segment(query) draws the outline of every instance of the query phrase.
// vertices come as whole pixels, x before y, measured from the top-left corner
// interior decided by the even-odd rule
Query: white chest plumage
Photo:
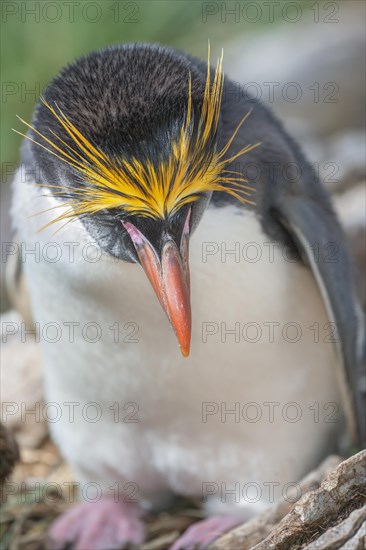
[[[39,324],[44,355],[47,397],[60,417],[52,425],[54,436],[81,483],[96,482],[104,492],[131,481],[142,497],[168,490],[205,499],[209,493],[208,506],[215,510],[227,510],[229,503],[250,514],[282,496],[284,491],[318,461],[341,430],[340,398],[335,375],[337,357],[331,340],[332,332],[316,285],[310,271],[286,257],[281,247],[270,242],[253,214],[231,206],[208,209],[191,239],[190,254],[193,324],[191,354],[187,359],[181,357],[175,337],[141,268],[137,265],[118,262],[104,255],[94,262],[96,248],[79,222],[69,224],[55,235],[55,226],[36,235],[36,231],[52,214],[27,218],[32,214],[53,205],[50,197],[40,199],[38,190],[21,182],[20,178],[15,181],[14,217],[20,237],[29,249],[39,243],[39,261],[28,255],[25,264],[36,320]],[[59,261],[48,261],[58,252]],[[253,491],[260,491],[259,498],[253,497]]]

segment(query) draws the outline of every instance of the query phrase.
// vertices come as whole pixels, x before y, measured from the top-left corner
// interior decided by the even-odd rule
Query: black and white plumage
[[[335,448],[347,431],[348,439],[365,439],[365,397],[361,387],[364,347],[363,320],[353,287],[352,268],[343,232],[333,212],[328,195],[298,147],[266,107],[242,95],[239,102],[229,79],[225,79],[217,133],[207,147],[223,149],[244,117],[251,111],[225,155],[230,159],[249,144],[261,144],[235,159],[228,168],[244,174],[253,188],[255,205],[244,204],[223,191],[208,193],[164,219],[151,219],[112,208],[88,214],[68,224],[56,222],[37,234],[37,230],[55,219],[54,207],[63,203],[52,186],[75,187],[75,175],[62,161],[32,142],[24,141],[21,160],[30,172],[26,182],[20,175],[14,181],[13,217],[20,237],[28,245],[56,243],[64,253],[57,263],[27,259],[25,268],[33,304],[34,316],[40,327],[55,322],[65,330],[57,342],[43,342],[47,399],[59,403],[97,403],[103,412],[101,420],[91,425],[80,413],[72,425],[65,414],[53,427],[54,436],[81,483],[97,482],[107,495],[114,483],[136,482],[142,499],[156,504],[167,491],[200,498],[204,482],[232,484],[253,481],[259,484],[296,482],[331,448]],[[45,92],[45,100],[59,109],[96,148],[112,159],[133,157],[159,164],[169,141],[185,123],[190,73],[193,113],[201,112],[207,69],[206,64],[173,50],[150,45],[117,46],[82,58],[62,71]],[[139,263],[140,234],[160,257],[168,239],[178,251],[189,222],[192,325],[192,344],[189,358],[181,357],[173,334]],[[230,410],[237,403],[256,403],[265,412],[265,403],[297,404],[302,414],[297,422],[286,421],[280,413],[273,422],[221,421],[220,413],[201,421],[204,403],[223,404]],[[295,322],[303,331],[298,342],[290,343],[282,337],[262,337],[257,343],[214,336],[203,339],[203,326],[232,328],[237,323],[255,323],[263,332],[270,322],[281,328]],[[271,504],[264,496],[255,504],[245,501],[225,503],[218,493],[206,501],[208,514],[231,513],[247,518]],[[60,135],[59,125],[43,103],[38,105],[32,126],[45,137]],[[257,263],[221,257],[222,248],[232,249],[237,244],[256,243],[263,254]],[[317,322],[322,329],[329,320],[336,323],[339,336],[338,350],[323,337],[317,342],[310,327]],[[110,409],[117,404],[136,403],[138,423],[116,422]],[[332,402],[339,410],[336,423],[315,420],[310,408],[317,403],[321,408]],[[93,343],[84,339],[80,328],[97,322],[103,336]],[[100,251],[100,261],[86,262],[82,251],[91,244]],[[66,323],[80,323],[72,343],[66,336]],[[298,255],[296,262],[284,260],[283,246]],[[220,252],[202,258],[209,242]],[[139,329],[129,342],[127,325]],[[125,331],[115,343],[114,325]],[[270,257],[268,243],[278,243]],[[72,263],[70,259],[70,242],[75,243]],[[72,146],[66,133],[61,135],[65,143]],[[38,181],[32,178],[37,164]],[[37,138],[33,129],[28,137]]]

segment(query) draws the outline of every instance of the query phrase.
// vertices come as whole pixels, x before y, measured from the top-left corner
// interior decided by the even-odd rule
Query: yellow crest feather
[[[162,161],[156,166],[150,161],[143,162],[136,157],[113,164],[106,154],[97,148],[78,130],[57,105],[53,107],[42,98],[40,98],[76,146],[72,147],[54,133],[55,141],[48,138],[22,119],[19,119],[41,138],[42,142],[17,132],[75,169],[86,185],[72,187],[66,186],[45,185],[56,190],[53,194],[68,197],[68,201],[59,206],[68,207],[66,211],[57,217],[50,223],[55,223],[62,220],[71,220],[86,214],[92,214],[107,209],[122,209],[128,213],[158,219],[162,219],[177,212],[182,206],[194,202],[204,193],[216,191],[226,192],[242,202],[253,203],[248,198],[251,188],[245,185],[246,181],[241,175],[225,168],[231,162],[259,145],[248,145],[230,158],[223,159],[239,129],[250,113],[244,117],[225,146],[219,151],[214,150],[207,158],[207,145],[213,133],[217,131],[220,113],[224,79],[222,68],[223,54],[218,60],[212,85],[210,72],[209,51],[206,82],[200,116],[196,128],[192,110],[191,78],[189,78],[188,103],[185,120],[177,138],[173,140],[168,161]],[[193,149],[191,141],[194,127],[196,137]]]

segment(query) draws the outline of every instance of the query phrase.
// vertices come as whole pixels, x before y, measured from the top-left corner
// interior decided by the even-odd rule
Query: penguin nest
[[[3,489],[0,525],[0,533],[2,541],[1,550],[46,550],[47,531],[53,520],[71,505],[66,501],[66,495],[61,495],[58,489],[71,479],[69,469],[63,461],[55,445],[48,438],[39,449],[21,449],[21,458],[8,481],[9,485]],[[192,505],[182,500],[177,503],[177,507],[169,513],[164,513],[147,518],[147,542],[141,546],[139,550],[161,550],[168,549],[175,539],[193,523],[202,517],[201,512]],[[14,486],[17,490],[15,494],[10,494]],[[40,488],[35,495],[34,487]]]
[[[326,550],[334,548],[364,548],[366,521],[366,480],[364,474],[366,467],[366,451],[362,451],[343,462],[337,456],[330,456],[314,471],[308,474],[299,484],[303,495],[296,503],[282,502],[217,540],[213,546],[214,550],[267,550],[272,547],[278,550],[311,550],[320,547]],[[12,494],[5,487],[2,496],[1,532],[2,550],[45,550],[48,528],[54,519],[70,505],[57,489],[70,479],[70,472],[53,443],[47,438],[38,449],[21,449],[21,458],[10,479],[10,487],[18,489]],[[182,499],[171,512],[147,517],[147,542],[140,546],[138,550],[167,550],[181,533],[202,516],[200,510]],[[37,483],[41,490],[33,491]],[[5,500],[5,493],[10,494]]]

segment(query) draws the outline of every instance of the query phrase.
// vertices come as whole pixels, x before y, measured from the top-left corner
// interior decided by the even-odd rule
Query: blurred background
[[[243,84],[248,94],[270,106],[301,145],[333,196],[333,202],[348,236],[359,275],[359,288],[365,305],[365,104],[365,5],[364,1],[247,1],[207,2],[183,0],[104,0],[98,1],[78,0],[65,2],[4,0],[1,5],[2,14],[1,51],[2,82],[1,91],[1,243],[12,241],[10,214],[10,183],[19,161],[20,136],[13,132],[12,128],[24,131],[16,115],[30,121],[35,104],[49,81],[63,66],[91,50],[118,43],[139,42],[153,42],[176,47],[203,59],[207,59],[207,44],[210,39],[212,63],[224,47],[224,71],[235,82],[234,93],[239,93],[238,83]],[[31,403],[42,402],[40,362],[37,345],[27,340],[27,345],[21,345],[17,336],[3,344],[1,377],[3,382],[2,400]],[[23,422],[14,414],[11,423],[22,449],[22,462],[14,474],[16,480],[68,479],[65,467],[52,444],[47,439],[46,422]],[[25,529],[11,519],[13,512],[8,510],[10,520],[5,525],[6,542],[4,548],[41,548],[42,529],[34,523]],[[11,307],[4,283],[4,262],[2,257],[1,270],[1,304],[2,320],[20,320]]]

